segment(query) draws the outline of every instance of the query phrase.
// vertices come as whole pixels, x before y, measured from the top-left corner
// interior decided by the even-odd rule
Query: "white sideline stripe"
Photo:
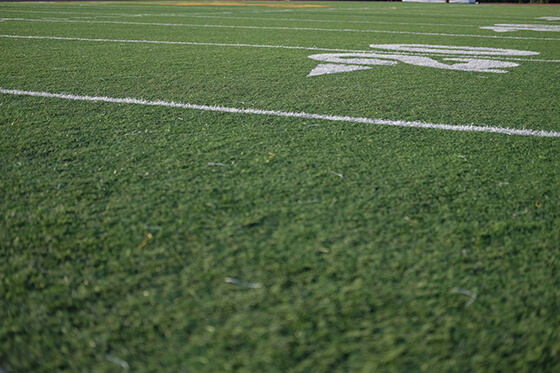
[[[530,37],[508,36],[484,35],[462,34],[435,33],[423,32],[401,31],[377,30],[341,29],[314,28],[294,27],[253,26],[227,25],[191,24],[157,23],[141,22],[107,21],[76,20],[64,19],[36,19],[14,18],[0,18],[0,22],[5,21],[49,22],[64,23],[78,23],[101,24],[141,25],[152,26],[168,26],[200,28],[218,28],[241,29],[276,30],[311,31],[332,32],[347,32],[370,33],[401,34],[431,36],[462,37],[501,39],[531,40],[552,41],[559,41],[560,38],[548,38]]]
[[[318,51],[341,52],[364,53],[366,54],[374,52],[374,50],[364,50],[342,49],[314,47],[292,46],[270,45],[248,44],[235,44],[221,43],[199,42],[173,41],[158,41],[142,40],[120,39],[103,39],[89,38],[67,37],[45,36],[29,35],[31,36],[13,35],[0,35],[0,38],[31,39],[44,39],[53,40],[76,41],[101,42],[128,43],[162,44],[179,45],[210,46],[239,47],[265,48],[278,49],[303,50]],[[528,58],[516,58],[505,56],[494,57],[492,56],[484,56],[485,59],[493,59],[532,62],[539,62],[560,63],[560,60],[552,60]],[[457,57],[457,54],[431,53],[399,52],[399,54],[405,55],[436,56],[440,57],[447,56]],[[378,54],[394,54],[393,52],[375,51]]]
[[[316,114],[301,112],[291,112],[267,110],[233,108],[220,106],[200,105],[195,104],[171,102],[159,100],[154,101],[130,98],[119,98],[52,93],[35,91],[13,90],[0,88],[0,93],[4,94],[63,99],[70,100],[115,103],[144,105],[149,106],[157,106],[217,112],[231,113],[236,114],[250,114],[322,120],[391,126],[436,129],[455,131],[472,132],[483,132],[501,134],[540,137],[553,137],[560,138],[560,132],[552,131],[524,129],[517,129],[486,126],[464,125],[454,125],[430,123],[415,121],[399,121],[373,118],[342,116]]]

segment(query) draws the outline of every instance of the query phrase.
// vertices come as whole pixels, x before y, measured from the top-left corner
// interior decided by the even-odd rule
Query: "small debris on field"
[[[341,178],[344,178],[344,174],[343,176],[342,174],[332,171],[330,173],[337,176]]]
[[[262,283],[255,283],[245,282],[241,280],[235,278],[229,277],[227,277],[223,280],[227,283],[233,284],[253,289],[257,289],[262,287]]]
[[[542,202],[540,201],[535,201],[535,207],[539,208],[542,207]]]
[[[160,226],[145,225],[144,228],[147,230],[162,230],[162,227]]]
[[[304,201],[298,200],[297,203],[300,204],[312,204],[319,203],[320,201],[316,199],[312,200],[310,200]]]
[[[520,212],[515,212],[511,215],[514,217],[518,217],[517,216],[526,214],[528,213],[528,209],[527,208],[522,211]]]
[[[406,216],[404,218],[405,222],[406,221],[413,225],[415,225],[419,222],[415,219],[411,219],[410,217]]]
[[[468,290],[460,288],[456,288],[451,291],[453,293],[465,295],[470,297],[470,299],[469,300],[465,302],[465,308],[470,306],[477,298],[477,294],[474,293]]]
[[[208,162],[208,166],[224,166],[224,164],[219,162]]]
[[[109,354],[107,354],[106,357],[107,361],[108,361],[121,366],[125,371],[128,371],[129,369],[130,368],[128,363],[124,360]]]
[[[140,244],[138,248],[142,248],[143,247],[147,244],[149,240],[153,238],[153,235],[151,233],[147,233],[146,236],[146,237],[141,244]]]

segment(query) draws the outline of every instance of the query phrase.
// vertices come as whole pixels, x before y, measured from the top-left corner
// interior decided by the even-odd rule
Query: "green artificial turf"
[[[387,126],[248,114],[233,114],[134,104],[89,102],[0,93],[0,365],[10,372],[97,371],[273,372],[476,371],[556,372],[560,365],[560,139]],[[558,6],[469,5],[345,2],[272,4],[312,4],[326,7],[194,6],[123,2],[0,3],[0,35],[265,45],[369,50],[369,44],[424,44],[514,49],[540,52],[539,56],[523,57],[505,74],[445,70],[411,65],[373,66],[371,70],[306,77],[320,63],[307,57],[325,51],[209,45],[181,45],[0,37],[0,87],[4,89],[182,102],[192,104],[450,124],[560,131],[560,33],[527,31],[500,33],[478,28],[498,24],[559,24],[538,17],[560,15]],[[336,29],[451,34],[456,36],[340,31]],[[169,25],[63,22],[67,20],[157,23]],[[261,28],[219,28],[200,25],[256,26]]]

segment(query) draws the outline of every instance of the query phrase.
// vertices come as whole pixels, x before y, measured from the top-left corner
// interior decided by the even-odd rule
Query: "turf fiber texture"
[[[559,371],[560,361],[560,139],[387,126],[268,115],[235,114],[133,104],[80,101],[0,93],[0,365],[11,372],[96,371],[280,372],[381,371]],[[470,5],[342,2],[222,5],[113,2],[0,3],[0,35],[108,39],[103,41],[1,38],[0,87],[4,89],[164,101],[228,107],[439,123],[559,131],[560,52],[558,32],[519,31],[501,34],[481,27],[497,24],[559,24],[539,17],[560,15],[559,6]],[[320,63],[307,56],[334,52],[242,46],[232,44],[307,47],[368,51],[371,44],[422,44],[513,49],[540,52],[538,56],[513,61],[520,64],[501,74],[437,69],[403,63],[360,71],[306,77]],[[114,40],[196,42],[204,45],[127,43]]]

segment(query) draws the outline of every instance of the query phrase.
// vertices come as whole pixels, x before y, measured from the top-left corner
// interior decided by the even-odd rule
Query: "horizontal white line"
[[[0,35],[0,38],[43,39],[57,40],[76,41],[106,42],[127,43],[167,44],[176,45],[218,46],[237,47],[271,48],[276,49],[289,49],[300,50],[321,51],[346,52],[371,52],[371,50],[362,50],[340,49],[312,47],[292,46],[269,45],[249,44],[212,43],[206,42],[169,41],[134,40],[126,39],[109,39],[87,38],[67,37],[45,36],[33,36],[11,35]]]
[[[35,35],[0,35],[0,38],[31,39],[43,39],[52,40],[75,41],[98,42],[131,43],[161,44],[178,45],[209,46],[236,47],[262,48],[281,49],[318,51],[339,52],[366,53],[373,53],[372,49],[366,50],[342,49],[314,47],[293,46],[271,45],[248,44],[213,43],[207,42],[168,41],[143,40],[123,39],[80,38],[76,37],[41,36]],[[539,62],[560,63],[560,60],[552,60],[528,58],[514,58],[506,56],[492,57],[494,56],[484,56],[485,59],[493,59],[519,61],[532,62]],[[433,53],[425,53],[399,52],[399,54],[406,55],[435,56],[439,57],[450,56],[457,57],[457,54]],[[376,51],[374,53],[381,54],[394,54],[394,52]],[[464,57],[472,58],[472,56],[467,55]]]
[[[474,25],[452,24],[417,23],[405,22],[370,21],[348,20],[334,20],[312,19],[282,18],[271,18],[249,17],[239,17],[217,16],[200,15],[178,14],[162,14],[156,16],[183,17],[198,18],[221,19],[253,20],[283,21],[296,22],[308,22],[331,23],[339,23],[372,24],[395,25],[431,26],[454,27],[479,27]]]
[[[113,18],[120,17],[127,18],[150,17],[172,17],[195,18],[224,19],[249,20],[262,20],[277,21],[300,22],[338,23],[375,24],[398,25],[430,26],[453,27],[464,27],[479,28],[481,25],[463,24],[434,23],[398,22],[363,20],[334,20],[302,18],[274,18],[252,17],[243,17],[227,15],[222,15],[226,12],[209,12],[201,13],[197,12],[191,13],[113,13],[91,12],[52,11],[43,10],[39,11],[12,9],[2,9],[2,11],[9,12],[24,13],[53,14],[74,15],[72,14],[82,15],[91,15],[95,17],[70,17],[73,18]],[[540,19],[555,18],[560,17],[540,17]],[[361,12],[363,10],[354,9],[355,10]],[[211,15],[213,14],[222,14],[220,15]],[[247,13],[245,12],[237,12],[240,13]],[[547,23],[541,23],[544,25]]]
[[[196,13],[143,13],[137,14],[109,13],[77,12],[51,11],[34,11],[12,10],[3,10],[4,11],[22,13],[36,13],[43,14],[47,13],[52,14],[77,14],[82,15],[87,14],[102,17],[122,17],[126,18],[137,17],[173,17],[196,18],[223,19],[252,20],[286,21],[293,22],[309,22],[332,23],[345,23],[368,24],[404,25],[432,26],[467,27],[477,28],[480,26],[474,25],[452,24],[420,23],[404,22],[370,21],[348,20],[334,20],[291,18],[273,18],[251,17],[223,16],[218,16]],[[71,17],[74,18],[94,18],[92,17]],[[223,12],[218,13],[222,14]]]
[[[309,31],[334,32],[380,33],[391,34],[423,35],[428,36],[463,37],[502,39],[531,40],[552,41],[559,41],[560,38],[548,38],[530,37],[508,36],[484,35],[460,34],[434,33],[424,32],[400,31],[378,30],[342,29],[313,28],[295,27],[252,26],[230,25],[187,24],[163,23],[135,22],[113,21],[72,20],[68,19],[36,19],[14,18],[0,18],[0,21],[15,21],[38,22],[76,23],[101,24],[141,25],[150,26],[166,26],[181,27],[204,28],[218,28],[241,29],[276,30]]]
[[[12,9],[5,9],[0,9],[0,10],[6,12],[24,13],[47,14],[66,14],[70,15],[74,14],[83,15],[88,15],[106,17],[129,17],[152,16],[156,17],[161,15],[162,16],[170,14],[171,15],[175,15],[172,13],[164,13],[160,14],[156,13],[116,13],[94,12],[86,12],[56,11],[49,11],[45,10],[37,11],[28,10]],[[235,12],[243,14],[248,13],[267,13],[284,12],[291,11],[287,9],[281,10],[259,11],[248,11],[247,9]],[[189,15],[193,14],[194,15],[201,14],[199,15],[220,14],[230,14],[233,12],[217,11],[211,12],[192,12],[188,13]]]
[[[560,138],[560,132],[552,131],[524,129],[516,129],[499,127],[466,125],[454,125],[430,123],[415,121],[400,121],[360,117],[341,116],[316,114],[301,112],[291,112],[267,110],[251,109],[232,108],[220,106],[200,105],[185,103],[170,102],[160,100],[154,101],[130,98],[119,98],[51,93],[47,92],[16,90],[6,89],[0,88],[0,93],[6,94],[38,97],[55,98],[70,100],[115,103],[144,105],[151,106],[157,106],[228,113],[239,114],[249,114],[299,118],[334,121],[391,126],[434,129],[469,132],[483,132],[500,134],[543,137],[553,137]]]

